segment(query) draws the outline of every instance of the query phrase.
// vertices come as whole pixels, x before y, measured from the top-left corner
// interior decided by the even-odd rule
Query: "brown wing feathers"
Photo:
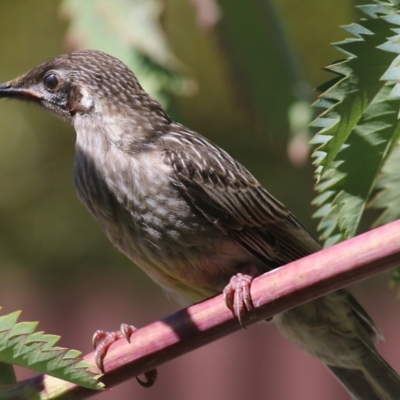
[[[168,146],[168,138],[166,142],[166,161],[172,165],[175,173],[173,177],[174,183],[189,202],[211,222],[228,235],[234,238],[247,250],[267,265],[267,270],[302,257],[319,249],[318,245],[289,211],[263,188],[255,178],[240,164],[223,151],[203,138],[196,135],[194,140],[183,134],[172,134],[174,146]],[[180,139],[180,145],[175,146]]]

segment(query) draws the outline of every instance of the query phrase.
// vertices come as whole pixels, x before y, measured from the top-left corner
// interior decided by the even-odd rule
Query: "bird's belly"
[[[172,184],[168,169],[158,159],[121,158],[118,154],[114,154],[112,166],[106,164],[111,158],[109,152],[102,163],[96,164],[91,161],[84,152],[80,150],[75,165],[75,184],[79,197],[98,221],[106,235],[115,246],[166,290],[191,301],[198,301],[220,292],[229,281],[230,277],[239,271],[242,264],[255,262],[254,258],[233,240],[217,228],[200,213],[191,207]]]
[[[135,223],[126,226],[122,234],[118,221],[114,232],[108,232],[109,237],[116,247],[141,268],[155,281],[165,289],[182,300],[199,301],[219,293],[229,281],[230,277],[239,271],[241,265],[255,261],[244,249],[205,220],[201,219],[188,210],[186,216],[181,215],[186,206],[182,203],[179,215],[169,211],[167,218],[160,208],[149,213],[136,216]]]

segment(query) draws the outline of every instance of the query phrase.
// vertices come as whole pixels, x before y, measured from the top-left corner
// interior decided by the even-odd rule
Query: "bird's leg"
[[[246,313],[254,308],[251,297],[250,289],[252,280],[256,277],[260,275],[260,271],[252,264],[247,264],[242,267],[240,272],[231,277],[230,281],[223,291],[223,294],[226,306],[230,309],[237,318],[241,326],[245,328],[242,322],[242,318]]]
[[[104,362],[103,362],[109,347],[112,344],[118,340],[125,338],[130,344],[130,336],[137,330],[134,326],[125,324],[121,324],[120,330],[112,332],[106,332],[102,330],[98,330],[94,333],[92,341],[93,345],[95,349],[95,360],[96,364],[100,370],[104,373]],[[157,376],[157,370],[155,369],[144,372],[145,380],[143,381],[137,377],[136,378],[140,385],[144,387],[151,387],[155,383]]]

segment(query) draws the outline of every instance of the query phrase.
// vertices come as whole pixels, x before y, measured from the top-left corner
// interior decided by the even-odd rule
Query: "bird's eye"
[[[46,88],[52,90],[53,90],[57,87],[59,83],[59,79],[56,74],[52,73],[49,74],[45,76],[43,81]]]

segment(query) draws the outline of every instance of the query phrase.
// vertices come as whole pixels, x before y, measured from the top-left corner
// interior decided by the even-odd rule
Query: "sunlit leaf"
[[[394,23],[400,24],[394,16],[395,8],[377,1],[377,4],[359,7],[367,17],[358,23],[343,28],[355,37],[336,44],[337,48],[346,54],[348,58],[328,66],[328,70],[340,75],[325,86],[324,91],[315,105],[323,110],[313,123],[314,127],[321,128],[315,136],[312,142],[318,146],[314,153],[317,176],[319,180],[316,190],[320,193],[314,201],[319,208],[315,216],[321,219],[319,228],[326,247],[354,235],[379,173],[392,146],[399,136],[399,126],[397,118],[400,101],[389,96],[395,86],[392,79],[382,79],[383,75],[389,71],[392,63],[400,49],[394,46],[398,38]]]
[[[54,346],[59,339],[59,336],[45,334],[44,332],[35,332],[38,322],[18,322],[20,312],[15,312],[7,315],[0,316],[0,362],[14,365],[18,365],[42,373],[49,375],[89,388],[98,390],[102,388],[102,384],[98,381],[99,375],[91,371],[92,365],[85,362],[79,357],[81,353],[78,351]]]

